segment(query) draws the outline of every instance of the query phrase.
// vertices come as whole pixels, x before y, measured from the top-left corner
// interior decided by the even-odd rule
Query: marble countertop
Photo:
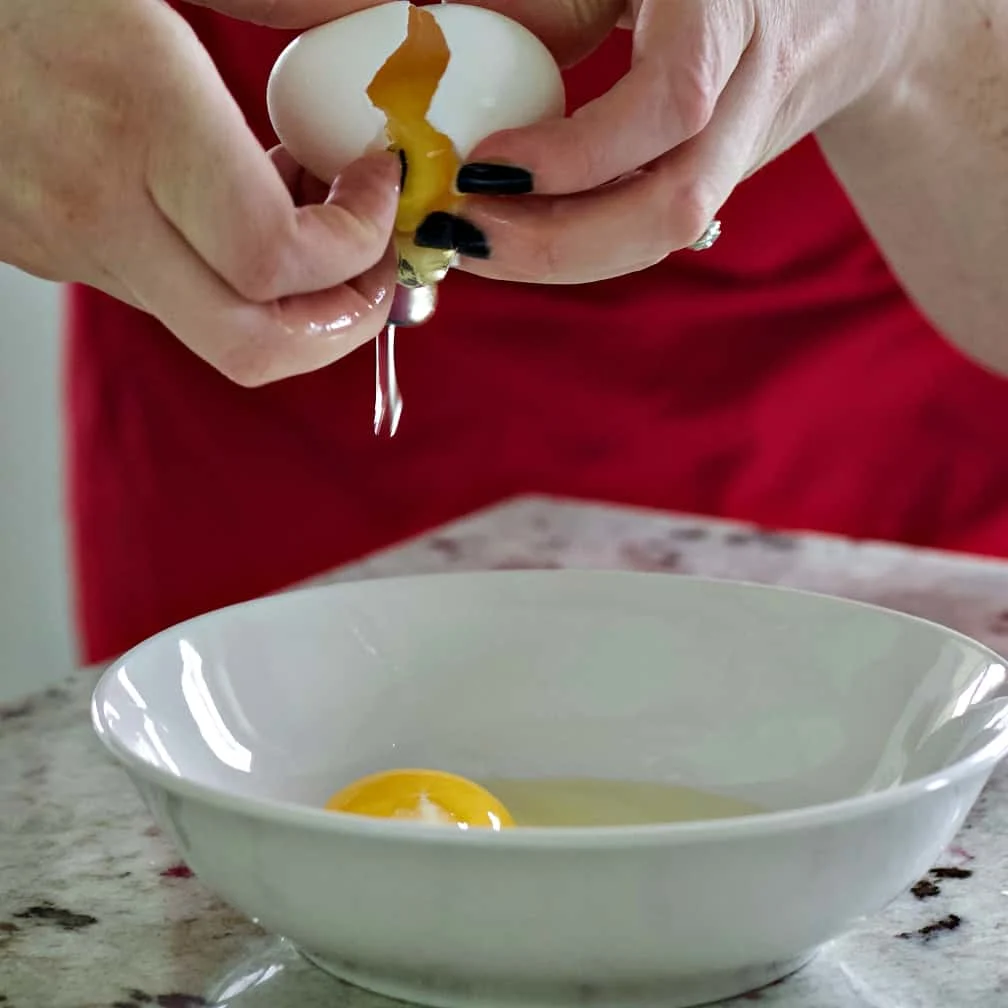
[[[87,699],[98,674],[91,670],[75,674],[57,688],[0,709],[0,1008],[378,1008],[390,1002],[335,983],[304,964],[284,942],[264,935],[205,890],[176,859],[122,773],[107,761],[91,734]],[[702,574],[803,587],[882,604],[951,625],[1008,654],[1008,564],[820,536],[777,534],[732,524],[616,508],[531,499],[510,502],[322,579],[333,580],[417,572],[526,567],[614,567]],[[739,1003],[758,1001],[770,1008],[992,1008],[1008,1000],[1008,766],[996,774],[961,835],[932,873],[886,911],[834,944],[801,974]]]

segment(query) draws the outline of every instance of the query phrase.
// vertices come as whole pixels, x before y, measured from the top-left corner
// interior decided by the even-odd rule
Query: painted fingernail
[[[458,173],[456,185],[459,192],[465,194],[494,195],[526,195],[533,192],[534,182],[532,174],[527,170],[513,166],[483,163],[470,163],[463,166]]]
[[[490,256],[490,248],[485,235],[480,229],[467,220],[448,213],[439,211],[429,215],[418,228],[414,238],[416,245],[425,248],[448,251],[453,250],[465,257],[487,260]]]

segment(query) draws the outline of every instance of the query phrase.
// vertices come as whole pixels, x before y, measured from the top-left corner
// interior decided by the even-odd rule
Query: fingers
[[[296,207],[279,173],[260,147],[206,55],[198,50],[191,58],[190,73],[177,85],[184,90],[172,110],[166,110],[146,167],[149,196],[180,234],[225,282],[249,300],[261,302],[332,287],[374,265],[382,257],[389,241],[395,217],[400,169],[396,156],[380,152],[346,169],[326,204]]]
[[[367,7],[375,6],[388,0],[188,0],[192,5],[206,7],[239,19],[276,28],[289,28],[302,29],[326,22]]]
[[[466,205],[466,216],[485,233],[493,256],[485,262],[462,260],[462,269],[484,276],[537,283],[583,283],[617,276],[648,267],[696,241],[760,154],[766,111],[754,108],[752,96],[760,86],[760,68],[744,63],[730,82],[708,127],[698,136],[633,175],[593,192],[569,196],[471,200]]]
[[[0,253],[41,274],[90,284],[154,315],[191,349],[236,382],[255,385],[322,367],[378,334],[388,315],[396,273],[390,240],[398,195],[400,164],[393,154],[378,155],[349,167],[320,203],[297,206],[287,186],[293,175],[278,152],[272,160],[259,146],[194,31],[168,5],[101,0],[86,4],[39,5],[23,0],[0,16],[17,36],[0,74],[0,106],[8,107],[12,154],[0,159]],[[36,96],[27,111],[15,102],[21,92]],[[300,197],[312,196],[309,180],[300,178]],[[281,0],[288,9],[309,5]]]
[[[186,241],[153,207],[142,237],[116,279],[127,290],[129,300],[158,318],[180,341],[224,375],[241,385],[256,386],[326,366],[375,337],[386,322],[396,273],[394,256],[389,249],[378,264],[348,283],[324,291],[262,303],[251,302],[234,291],[203,262]]]
[[[297,206],[287,186],[296,182],[302,196],[318,195],[317,184],[297,173],[280,151],[265,155],[209,61],[200,50],[189,50],[175,81],[178,93],[174,108],[164,110],[146,158],[146,215],[127,229],[131,247],[113,250],[110,270],[135,302],[154,315],[193,351],[240,385],[258,385],[323,367],[376,336],[388,316],[396,271],[390,241],[398,196],[400,165],[394,154],[374,154],[346,168],[321,204]]]
[[[667,166],[661,160],[651,168],[592,193],[560,197],[534,197],[511,201],[484,199],[467,203],[466,214],[487,236],[493,255],[487,261],[461,260],[461,268],[482,276],[541,284],[565,284],[595,282],[646,268],[664,259],[673,249],[684,247],[695,240],[705,225],[696,224],[704,211],[695,208],[712,202],[698,186],[675,191]]]
[[[517,21],[529,29],[545,43],[561,66],[570,66],[584,58],[598,46],[615,26],[624,12],[627,0],[529,0],[462,0],[473,5],[492,9]]]
[[[741,60],[755,28],[750,4],[736,0],[660,0],[643,6],[635,28],[635,57],[633,69],[606,94],[569,117],[498,134],[481,144],[470,157],[473,162],[501,162],[521,166],[533,173],[536,193],[547,195],[586,192],[650,163],[697,134],[709,123],[722,91]]]

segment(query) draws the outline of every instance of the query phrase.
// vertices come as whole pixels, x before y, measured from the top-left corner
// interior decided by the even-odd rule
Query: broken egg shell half
[[[344,167],[367,152],[387,147],[385,116],[369,101],[366,92],[377,72],[407,38],[410,2],[399,0],[355,13],[304,32],[285,49],[272,70],[267,89],[268,111],[277,136],[297,162],[325,183],[331,183]],[[426,120],[453,142],[461,163],[484,138],[502,130],[522,127],[564,114],[565,96],[560,69],[544,44],[527,29],[503,15],[478,7],[448,3],[423,8],[438,21],[451,55]]]

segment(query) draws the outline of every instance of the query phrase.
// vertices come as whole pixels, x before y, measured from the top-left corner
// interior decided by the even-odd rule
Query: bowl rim
[[[297,587],[212,610],[169,627],[135,645],[106,667],[91,694],[91,727],[109,754],[127,770],[172,794],[264,823],[304,828],[314,832],[395,843],[474,846],[502,850],[525,849],[572,850],[677,846],[697,842],[724,842],[809,829],[852,820],[909,804],[925,795],[944,791],[982,773],[989,775],[1008,750],[1008,722],[991,741],[973,753],[929,775],[877,791],[794,808],[721,819],[621,826],[563,827],[524,827],[499,831],[434,829],[429,824],[386,820],[332,811],[300,803],[236,794],[171,773],[144,760],[116,738],[101,709],[100,698],[119,671],[135,655],[156,642],[228,612],[266,607],[282,601],[293,604],[299,596],[338,593],[364,584],[425,582],[471,577],[499,580],[558,579],[572,575],[600,580],[670,579],[720,588],[741,588],[766,593],[807,597],[850,608],[863,609],[935,630],[986,655],[992,662],[1008,666],[1008,660],[983,643],[959,631],[931,620],[872,603],[795,587],[735,579],[664,572],[566,568],[560,569],[484,570],[380,576]]]

